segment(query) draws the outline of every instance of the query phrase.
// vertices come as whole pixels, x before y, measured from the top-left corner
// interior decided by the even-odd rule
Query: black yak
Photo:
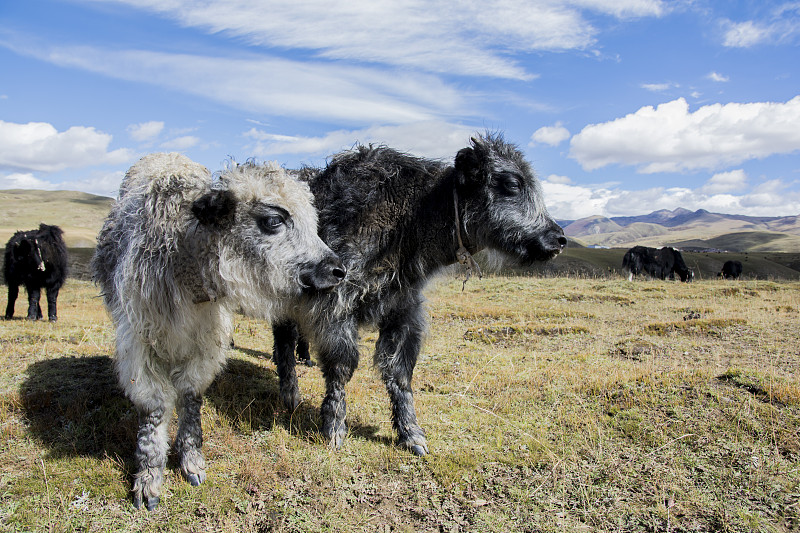
[[[718,277],[724,277],[724,279],[732,279],[737,280],[741,275],[743,270],[743,266],[741,262],[737,260],[727,260],[723,265],[722,270],[718,273]]]
[[[48,305],[48,319],[53,322],[57,320],[57,300],[60,289],[64,284],[68,274],[68,252],[62,236],[64,232],[57,226],[40,223],[39,230],[17,231],[6,244],[5,252],[4,275],[5,282],[8,286],[8,298],[5,319],[13,318],[15,304],[19,291],[19,286],[24,284],[28,297],[28,304],[27,320],[41,320],[43,316],[40,304],[41,289],[45,288]]]
[[[326,394],[321,406],[323,437],[334,447],[340,446],[347,433],[345,387],[359,363],[359,325],[375,325],[380,330],[373,359],[382,376],[391,401],[393,423],[400,445],[421,456],[429,452],[426,437],[416,418],[411,383],[427,324],[422,292],[430,278],[446,266],[459,262],[476,269],[471,255],[486,248],[521,264],[554,258],[568,243],[562,230],[548,214],[537,178],[519,150],[500,136],[490,134],[472,139],[471,146],[459,151],[452,166],[438,161],[415,157],[384,147],[361,146],[333,157],[327,167],[309,179],[320,214],[319,235],[341,258],[348,270],[346,281],[327,294],[310,294],[305,300],[306,319],[297,324],[302,337],[310,339],[319,356],[320,367],[326,380]],[[297,336],[292,322],[274,323],[274,355],[279,375],[282,400],[290,410],[300,403],[295,364],[294,349]]]
[[[627,251],[623,258],[622,267],[629,272],[628,278],[632,281],[634,276],[640,274],[647,274],[655,278],[663,280],[667,278],[674,279],[674,274],[678,274],[682,282],[691,282],[695,274],[686,265],[680,252],[670,247],[665,247],[658,249],[641,246],[635,246]]]

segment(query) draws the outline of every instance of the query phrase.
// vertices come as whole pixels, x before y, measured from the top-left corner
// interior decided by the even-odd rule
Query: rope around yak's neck
[[[459,217],[458,199],[457,192],[454,187],[453,192],[455,215],[455,220],[456,234],[459,247],[456,252],[456,257],[459,263],[464,266],[465,272],[465,278],[462,284],[462,292],[471,276],[474,269],[477,272],[478,278],[482,279],[482,273],[480,267],[466,248],[463,243],[460,229],[461,225]]]

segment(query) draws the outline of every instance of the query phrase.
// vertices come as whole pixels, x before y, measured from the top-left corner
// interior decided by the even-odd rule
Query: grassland
[[[459,279],[443,279],[429,290],[431,328],[415,378],[417,413],[427,431],[432,454],[419,459],[394,446],[386,391],[368,362],[376,332],[363,331],[363,362],[348,388],[350,435],[342,449],[332,452],[317,438],[318,408],[325,390],[317,368],[299,367],[303,403],[292,414],[281,407],[268,327],[261,322],[238,316],[229,364],[206,395],[203,413],[208,481],[195,489],[180,478],[174,458],[169,462],[162,502],[154,513],[133,510],[129,497],[137,417],[116,386],[112,368],[113,330],[91,283],[72,279],[62,291],[59,322],[0,321],[0,531],[526,531],[736,531],[788,532],[800,529],[800,283],[789,281],[701,281],[691,284],[652,281],[632,283],[613,277],[495,277],[470,280],[463,292]]]

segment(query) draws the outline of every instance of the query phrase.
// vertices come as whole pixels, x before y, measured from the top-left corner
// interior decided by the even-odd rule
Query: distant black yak
[[[63,231],[57,226],[40,224],[39,230],[17,231],[7,243],[5,250],[4,279],[9,288],[5,319],[13,318],[15,303],[19,293],[19,286],[24,285],[27,291],[29,304],[27,318],[31,320],[38,320],[44,318],[39,304],[41,289],[45,287],[48,306],[48,320],[57,321],[57,299],[59,291],[67,278],[67,252],[66,245],[62,237]]]
[[[694,274],[686,265],[680,252],[670,247],[665,247],[658,249],[641,246],[635,246],[627,251],[623,258],[622,267],[629,272],[629,280],[633,280],[633,276],[644,273],[662,280],[667,278],[674,279],[674,273],[678,274],[682,282],[687,282],[693,280]]]
[[[718,277],[724,277],[724,279],[732,279],[737,280],[741,275],[743,270],[743,266],[741,262],[737,260],[729,260],[724,263],[721,271],[718,273]]]

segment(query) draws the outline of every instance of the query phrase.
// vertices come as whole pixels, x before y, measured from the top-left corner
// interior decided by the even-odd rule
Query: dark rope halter
[[[459,217],[459,212],[457,192],[454,187],[453,192],[455,215],[455,220],[456,234],[459,247],[456,252],[456,257],[459,263],[464,266],[465,272],[465,278],[462,284],[462,292],[465,288],[465,286],[472,274],[473,270],[477,272],[478,278],[482,279],[482,272],[479,266],[465,246],[462,239],[460,228],[461,225]]]

